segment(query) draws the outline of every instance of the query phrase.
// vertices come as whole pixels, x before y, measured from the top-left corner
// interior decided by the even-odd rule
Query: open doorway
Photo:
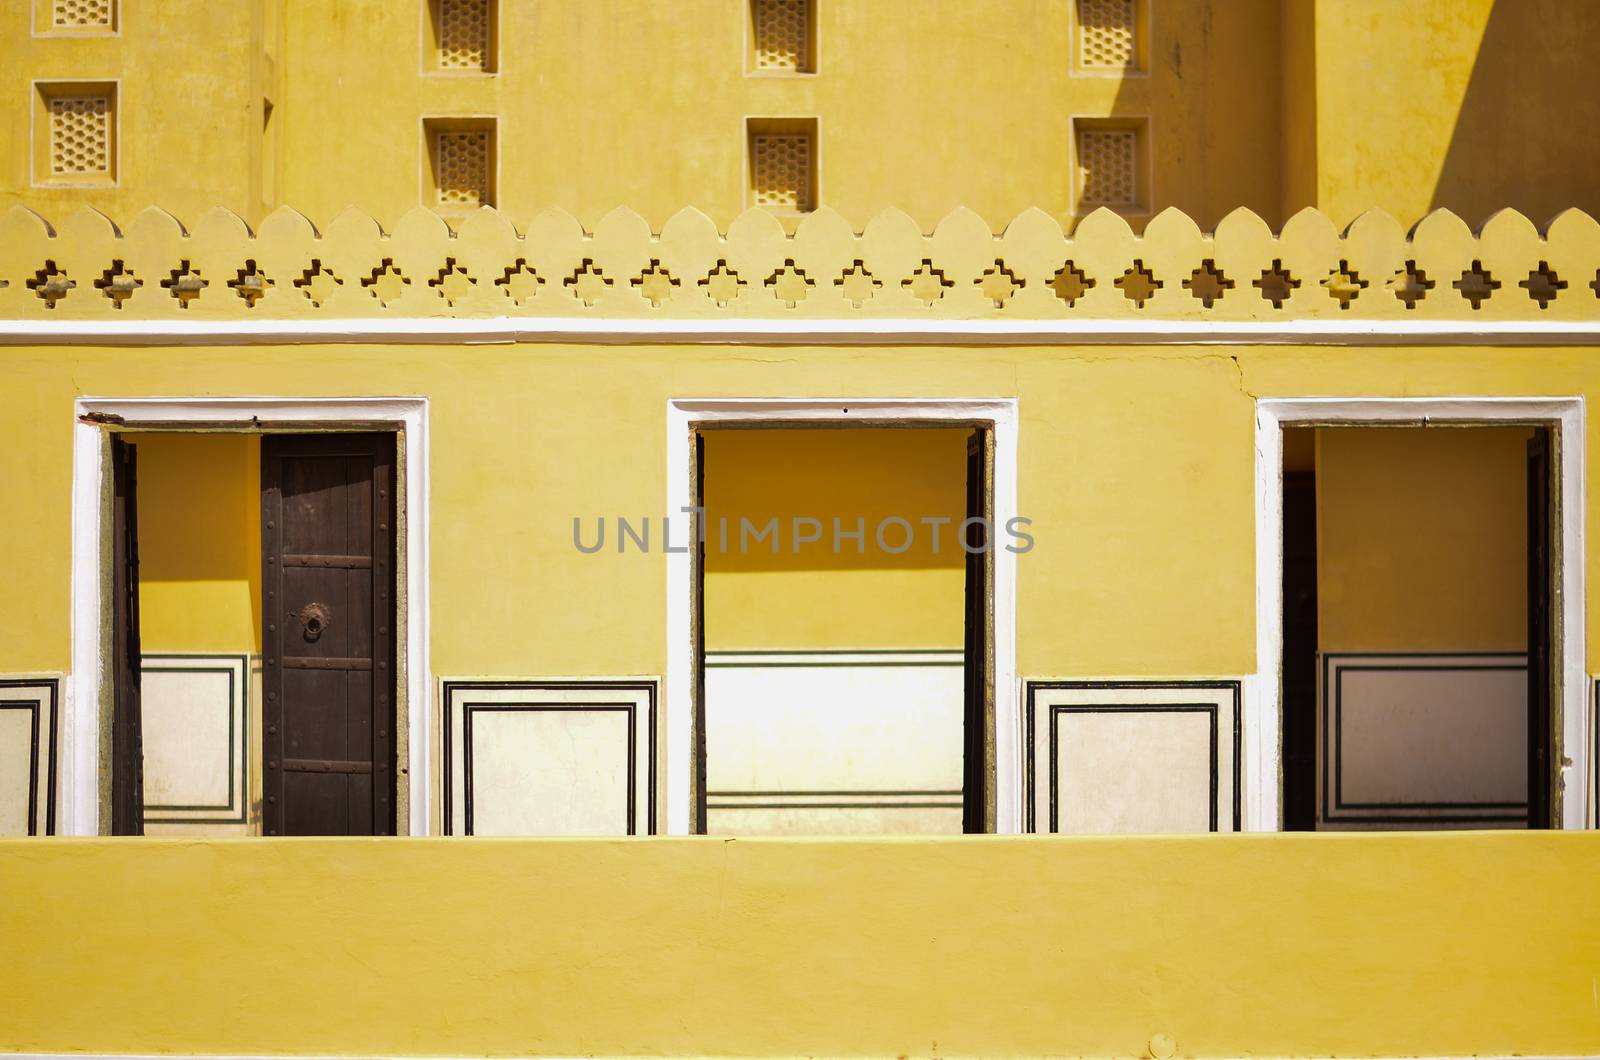
[[[109,435],[110,518],[103,522],[109,537],[110,725],[103,730],[102,816],[114,834],[370,835],[395,833],[398,793],[397,435],[394,431],[291,433],[190,431],[116,431]]]
[[[1007,528],[995,526],[993,428],[973,423],[757,423],[705,425],[694,430],[696,503],[703,511],[694,565],[696,631],[695,830],[719,834],[918,834],[992,831],[995,819],[994,552]]]
[[[1553,529],[1558,523],[1552,429],[1542,424],[1286,425],[1282,430],[1282,801],[1284,827],[1293,830],[1357,830],[1550,827],[1560,684],[1553,666],[1558,626],[1552,599],[1560,564]]]

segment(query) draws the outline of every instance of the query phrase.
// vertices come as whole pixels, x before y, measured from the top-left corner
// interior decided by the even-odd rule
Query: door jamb
[[[428,399],[421,397],[304,398],[255,397],[166,397],[158,398],[79,398],[74,407],[72,526],[72,668],[65,697],[60,818],[62,835],[94,836],[100,833],[98,729],[104,693],[103,582],[105,528],[101,502],[102,485],[108,472],[102,442],[103,426],[181,431],[315,429],[394,430],[400,438],[404,496],[400,506],[405,577],[396,601],[397,624],[404,632],[396,644],[403,649],[401,693],[407,723],[407,779],[408,811],[402,834],[424,835],[432,833],[432,728],[428,586]]]
[[[1559,557],[1552,594],[1558,629],[1552,640],[1552,669],[1560,675],[1559,696],[1553,703],[1552,729],[1560,734],[1563,760],[1554,823],[1561,829],[1582,829],[1593,825],[1591,716],[1586,669],[1584,524],[1586,441],[1585,405],[1582,397],[1456,397],[1424,398],[1324,397],[1257,400],[1255,485],[1257,670],[1246,706],[1246,831],[1281,830],[1282,519],[1282,428],[1288,426],[1351,425],[1543,426],[1551,430],[1557,472],[1553,486],[1555,549]]]
[[[693,429],[697,426],[741,421],[837,427],[889,422],[904,425],[922,421],[967,422],[991,429],[994,440],[993,516],[997,543],[1009,519],[1017,516],[1017,480],[1018,406],[1016,398],[965,399],[959,398],[862,399],[842,398],[720,398],[669,400],[667,410],[667,515],[680,525],[693,504]],[[690,779],[695,753],[690,706],[695,672],[692,602],[693,570],[689,549],[667,549],[667,659],[665,696],[666,758],[664,777],[667,835],[690,835],[693,817]],[[1023,825],[1021,717],[1016,669],[1016,554],[999,547],[994,554],[993,620],[996,832],[1019,834]],[[686,529],[672,536],[687,542]]]

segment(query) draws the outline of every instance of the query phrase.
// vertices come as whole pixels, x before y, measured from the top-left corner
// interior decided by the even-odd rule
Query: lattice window
[[[811,71],[812,0],[751,0],[754,35],[754,67],[759,71],[798,73]]]
[[[110,174],[113,136],[112,120],[113,112],[110,95],[49,96],[47,103],[49,116],[50,172],[53,176],[93,175],[101,176]]]
[[[491,30],[492,14],[490,0],[438,0],[437,17],[438,46],[436,65],[439,70],[484,72],[492,70],[491,53]]]
[[[444,130],[436,131],[436,151],[438,204],[442,206],[473,208],[490,203],[491,176],[490,135],[486,130]]]
[[[1138,163],[1139,147],[1139,133],[1130,129],[1101,129],[1085,128],[1078,131],[1078,165],[1080,181],[1080,205],[1137,206],[1139,199]]]
[[[53,28],[72,29],[114,29],[114,0],[52,0],[51,20]]]
[[[1136,0],[1078,0],[1078,63],[1081,69],[1099,71],[1123,71],[1138,68],[1138,33]]]
[[[751,200],[753,205],[779,211],[805,212],[812,209],[813,142],[809,134],[798,132],[754,132],[751,138]]]

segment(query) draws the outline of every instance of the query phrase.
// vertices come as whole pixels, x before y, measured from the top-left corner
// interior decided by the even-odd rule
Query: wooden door
[[[707,833],[707,766],[706,659],[704,628],[705,588],[705,543],[703,533],[706,524],[704,512],[705,496],[704,484],[705,454],[704,435],[697,430],[694,434],[694,466],[693,471],[695,515],[689,529],[693,536],[694,584],[691,606],[693,610],[692,629],[695,664],[694,711],[693,716],[695,752],[695,787],[693,832],[698,835]]]
[[[392,433],[268,435],[262,441],[264,633],[264,829],[268,835],[392,835],[395,828],[395,518],[395,437]]]
[[[1527,474],[1528,628],[1527,639],[1528,677],[1528,827],[1551,828],[1552,673],[1550,648],[1552,636],[1551,605],[1552,522],[1551,517],[1551,483],[1552,465],[1549,429],[1539,427],[1527,443]]]
[[[1317,513],[1315,472],[1286,470],[1283,474],[1282,635],[1282,826],[1286,831],[1315,830],[1317,821],[1318,613]]]
[[[143,835],[142,734],[136,459],[136,448],[114,435],[110,436],[112,476],[112,640],[113,698],[111,733],[111,835]]]
[[[989,431],[979,428],[968,439],[966,477],[966,519],[963,524],[961,543],[965,551],[965,630],[964,647],[963,832],[982,833],[994,830],[990,784],[994,766],[991,679],[992,658],[990,616],[992,592],[994,536],[985,520],[991,518],[990,475],[992,460]]]

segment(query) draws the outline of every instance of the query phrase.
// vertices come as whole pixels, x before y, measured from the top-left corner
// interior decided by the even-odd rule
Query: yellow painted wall
[[[34,36],[31,4],[19,0],[0,9],[0,68],[12,72],[8,103],[0,108],[0,207],[19,201],[58,218],[81,202],[125,219],[152,202],[187,218],[220,204],[254,221],[286,202],[325,226],[344,206],[360,206],[389,227],[422,197],[422,117],[498,115],[500,207],[519,226],[546,204],[566,207],[590,228],[613,206],[630,205],[658,227],[683,205],[699,206],[723,227],[745,206],[744,129],[746,117],[814,116],[820,122],[820,199],[859,227],[884,207],[901,207],[928,227],[959,204],[1000,219],[1036,205],[1066,221],[1073,215],[1072,116],[1149,119],[1153,209],[1175,205],[1207,227],[1238,205],[1276,222],[1313,203],[1343,222],[1376,205],[1411,223],[1435,205],[1453,208],[1475,225],[1496,208],[1513,205],[1541,222],[1568,205],[1599,212],[1600,143],[1572,132],[1600,125],[1600,89],[1589,75],[1600,6],[1563,0],[1238,0],[1152,1],[1145,75],[1101,78],[1074,73],[1069,0],[974,5],[963,0],[828,0],[819,6],[818,73],[794,78],[745,75],[746,0],[702,0],[670,5],[601,0],[584,3],[501,3],[499,72],[490,76],[424,74],[422,2],[294,0],[123,2],[119,36]],[[121,79],[121,180],[114,190],[29,187],[30,80]]]
[[[418,201],[422,116],[500,114],[502,210],[520,224],[546,204],[562,205],[590,227],[613,206],[628,205],[658,226],[684,205],[698,206],[723,226],[745,207],[744,128],[746,116],[816,116],[820,126],[820,199],[859,226],[884,207],[898,206],[929,226],[958,204],[1004,218],[1034,205],[1064,218],[1071,210],[1071,115],[1151,115],[1157,206],[1175,205],[1210,223],[1237,204],[1276,213],[1277,150],[1264,131],[1275,119],[1277,4],[1269,0],[1157,5],[1150,76],[1125,79],[1071,75],[1068,2],[1043,0],[997,5],[951,0],[826,0],[818,6],[819,73],[803,77],[745,76],[745,0],[703,0],[667,5],[608,0],[583,3],[501,3],[501,72],[491,77],[420,76],[419,4],[290,3],[289,149],[316,164],[290,164],[285,199],[320,222],[355,204],[389,224]],[[360,173],[360,180],[329,179],[329,173]]]
[[[1475,226],[1497,209],[1513,206],[1541,224],[1566,207],[1600,209],[1600,185],[1592,178],[1600,163],[1600,140],[1574,132],[1600,126],[1600,84],[1593,75],[1594,42],[1600,34],[1600,4],[1560,0],[1318,0],[1315,13],[1316,150],[1318,206],[1342,224],[1374,205],[1383,207],[1409,225],[1435,206],[1451,208]]]
[[[238,434],[183,434],[139,433],[126,436],[135,444],[138,464],[141,638],[145,652],[228,652],[259,653],[261,646],[260,451],[258,436]]]
[[[664,409],[670,396],[774,396],[827,393],[903,397],[909,389],[928,396],[1019,396],[1019,502],[1038,544],[1018,561],[1019,672],[1024,676],[1235,675],[1255,671],[1254,401],[1272,395],[1600,395],[1600,366],[1585,348],[1509,348],[1488,355],[1447,348],[1006,348],[867,348],[614,346],[601,349],[553,344],[464,346],[386,345],[77,349],[10,348],[0,370],[11,404],[0,424],[0,483],[7,504],[31,518],[0,521],[0,555],[27,558],[6,568],[11,592],[0,649],[0,673],[66,669],[69,662],[72,398],[79,395],[263,394],[424,394],[430,398],[431,603],[434,670],[439,676],[661,673],[666,663],[664,555],[579,555],[571,542],[574,513],[660,513],[665,499]],[[1593,651],[1600,620],[1591,594],[1589,642]]]
[[[9,944],[0,972],[0,1042],[17,1051],[356,1055],[1145,1056],[1155,1035],[1171,1037],[1179,1056],[1590,1055],[1600,1050],[1592,971],[1600,933],[1593,886],[1600,869],[1600,838],[1590,834],[1457,835],[823,841],[699,840],[573,841],[10,841],[0,844],[0,934]]]
[[[963,639],[965,562],[954,533],[964,517],[967,429],[801,430],[711,430],[705,432],[705,495],[708,523],[705,596],[706,646],[712,650],[765,649],[960,647]],[[915,530],[909,548],[897,555],[878,548],[875,529],[888,517],[905,518]],[[773,516],[779,519],[778,553],[770,543],[740,542],[742,518],[759,531]],[[795,546],[794,519],[818,519],[822,540]],[[855,531],[858,518],[865,520],[864,553],[851,539],[841,537],[839,553],[834,551],[833,518],[838,517],[844,532]],[[947,519],[937,554],[926,517]],[[892,550],[903,547],[902,529],[887,526],[884,539]],[[722,519],[727,519],[727,552],[722,549]],[[802,534],[818,532],[807,524]]]
[[[746,116],[809,116],[820,120],[821,199],[859,226],[884,207],[901,206],[929,227],[959,204],[1002,218],[1037,205],[1064,219],[1072,212],[1071,116],[1148,116],[1153,124],[1154,206],[1178,205],[1208,225],[1239,204],[1271,217],[1278,214],[1277,4],[1270,0],[1155,5],[1148,77],[1085,77],[1072,74],[1069,2],[1050,0],[994,5],[952,0],[829,0],[819,5],[819,71],[804,77],[746,77],[744,33],[748,0],[703,0],[667,5],[608,0],[577,3],[500,3],[500,72],[492,76],[423,75],[423,0],[254,0],[236,5],[124,0],[121,38],[30,39],[26,1],[0,9],[0,69],[10,68],[16,87],[35,76],[125,77],[122,187],[90,193],[30,189],[26,179],[27,116],[19,87],[0,111],[0,146],[9,162],[0,177],[0,206],[19,201],[59,217],[62,202],[86,202],[124,219],[151,202],[187,217],[221,204],[257,221],[263,199],[290,204],[324,225],[347,205],[358,205],[389,225],[420,200],[423,116],[499,115],[501,208],[520,225],[546,204],[562,205],[591,227],[612,206],[630,205],[658,225],[684,205],[700,206],[723,226],[745,207],[744,130]],[[263,134],[262,98],[273,98],[276,133]],[[262,175],[277,157],[277,181]]]
[[[125,221],[149,204],[189,215],[219,205],[252,219],[264,214],[270,189],[264,185],[263,98],[281,97],[281,6],[285,0],[232,0],[224,5],[200,0],[119,0],[117,35],[36,34],[35,10],[48,12],[48,0],[11,0],[0,7],[0,69],[5,72],[3,103],[0,107],[0,207],[21,203],[41,213],[58,216],[85,204]],[[118,184],[103,188],[32,186],[30,131],[37,105],[31,81],[118,81]]]
[[[1527,637],[1526,454],[1527,428],[1325,428],[1317,430],[1318,636],[1323,651],[1524,651]]]

